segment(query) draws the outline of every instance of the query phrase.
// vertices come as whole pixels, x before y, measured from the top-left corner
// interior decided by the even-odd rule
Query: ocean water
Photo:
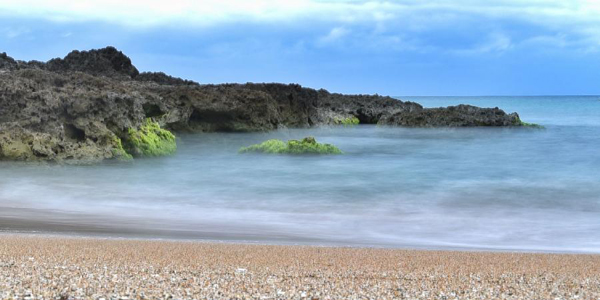
[[[519,112],[523,120],[544,125],[546,130],[519,128],[456,128],[426,129],[381,127],[369,125],[282,130],[268,133],[215,133],[178,136],[179,153],[171,157],[135,160],[131,163],[110,162],[91,166],[47,165],[0,161],[0,231],[125,237],[190,239],[288,244],[344,245],[355,246],[579,252],[600,252],[600,97],[584,97],[400,97],[433,107],[464,103]],[[333,143],[346,153],[338,156],[276,156],[236,153],[240,147],[274,138],[291,139],[314,135],[319,142]]]

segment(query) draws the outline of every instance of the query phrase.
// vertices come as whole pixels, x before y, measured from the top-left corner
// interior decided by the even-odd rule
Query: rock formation
[[[413,111],[399,111],[392,114],[385,115],[379,122],[379,124],[417,127],[440,127],[444,126],[453,127],[482,126],[512,126],[519,125],[519,118],[517,114],[513,113],[508,115],[498,107],[485,109],[469,105],[459,105],[445,108],[440,108],[420,109]]]
[[[329,144],[322,144],[317,142],[314,137],[306,137],[301,140],[290,140],[286,142],[276,139],[268,140],[262,143],[253,145],[246,147],[242,147],[239,151],[239,153],[256,153],[277,154],[300,155],[328,155],[343,154],[342,151],[333,145]]]
[[[523,126],[517,114],[508,114],[497,108],[481,108],[464,105],[446,108],[427,109],[416,103],[375,95],[345,95],[307,88],[294,84],[241,84],[201,85],[195,82],[169,76],[163,73],[140,73],[128,57],[113,47],[103,49],[71,52],[64,59],[56,58],[45,63],[36,61],[27,62],[15,60],[4,53],[0,54],[0,159],[61,161],[65,160],[96,161],[129,155],[122,146],[131,144],[129,132],[141,129],[149,117],[164,128],[175,132],[224,131],[263,131],[286,127],[304,127],[336,124],[345,119],[358,119],[360,123],[419,127],[458,126]]]

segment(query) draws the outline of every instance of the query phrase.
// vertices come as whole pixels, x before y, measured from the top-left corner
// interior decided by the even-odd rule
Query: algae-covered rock
[[[158,123],[149,118],[148,117],[139,129],[128,129],[128,136],[126,145],[127,151],[135,156],[160,156],[169,155],[175,153],[177,147],[175,137],[169,130],[162,129]]]
[[[521,122],[516,113],[508,114],[498,108],[479,108],[466,105],[444,108],[425,108],[418,104],[378,95],[346,95],[308,88],[295,84],[261,83],[202,85],[160,73],[139,73],[129,57],[113,47],[86,51],[73,51],[63,58],[58,58],[45,62],[16,60],[4,53],[0,53],[0,159],[35,161],[100,161],[106,159],[161,155],[173,153],[176,147],[173,135],[157,126],[148,126],[145,119],[165,116],[159,121],[162,128],[177,132],[233,132],[264,131],[293,127],[311,127],[323,125],[336,125],[372,124],[415,127],[482,126],[540,127]],[[272,142],[268,151],[287,153],[294,151],[305,153],[320,153],[324,148],[308,142]]]
[[[541,125],[534,123],[530,123],[522,121],[520,118],[515,121],[515,126],[525,127],[529,128],[540,129],[545,129],[545,127]]]
[[[286,142],[276,139],[268,140],[260,144],[252,145],[248,147],[244,147],[239,150],[240,153],[246,153],[253,152],[257,153],[280,154],[292,154],[296,155],[303,154],[342,154],[342,151],[333,145],[329,144],[323,144],[317,143],[314,137],[307,137],[301,140],[290,140]]]
[[[122,141],[121,139],[116,136],[113,136],[112,139],[113,148],[112,149],[113,158],[116,158],[120,160],[132,160],[133,156],[126,151],[123,146]]]
[[[30,144],[32,142],[32,138],[27,141],[19,137],[17,138],[8,134],[0,134],[0,158],[12,160],[25,160],[29,159],[34,156]]]
[[[252,145],[247,147],[243,147],[238,151],[241,153],[252,152],[256,152],[276,154],[283,153],[287,148],[287,143],[281,140],[275,139],[271,139],[259,144]]]
[[[355,116],[349,116],[351,117],[343,118],[338,118],[334,120],[335,124],[338,125],[351,126],[360,124],[360,120]]]
[[[8,127],[0,126],[0,160],[37,161],[56,161],[54,162],[68,161],[80,163],[91,163],[119,156],[114,154],[115,145],[111,144],[107,139],[100,137],[95,141],[85,138],[78,140],[74,140],[64,134],[57,137],[47,133],[42,133],[33,131],[19,127]]]

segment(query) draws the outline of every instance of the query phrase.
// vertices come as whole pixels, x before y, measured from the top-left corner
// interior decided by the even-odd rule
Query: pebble
[[[240,244],[97,239],[87,238],[66,238],[17,235],[0,235],[0,299],[47,300],[73,300],[84,299],[107,300],[168,299],[307,299],[315,300],[346,299],[600,299],[600,255],[507,253],[314,247],[302,246],[275,246]]]

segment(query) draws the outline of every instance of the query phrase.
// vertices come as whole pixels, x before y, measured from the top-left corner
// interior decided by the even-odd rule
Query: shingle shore
[[[0,235],[0,299],[254,299],[592,299],[600,299],[600,255],[503,253],[319,247],[205,243],[48,237],[17,235]]]

